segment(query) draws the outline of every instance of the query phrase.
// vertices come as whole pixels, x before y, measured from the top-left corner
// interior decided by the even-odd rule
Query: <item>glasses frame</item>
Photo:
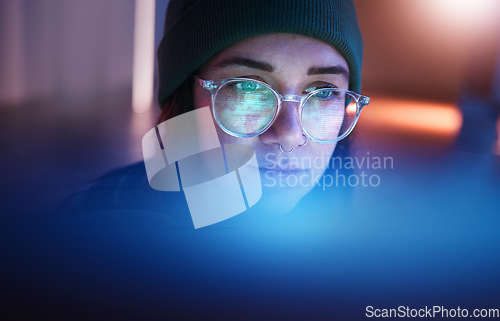
[[[211,108],[213,116],[217,124],[225,133],[238,138],[249,138],[259,136],[271,127],[277,118],[282,107],[282,102],[294,102],[299,103],[298,109],[300,126],[307,137],[314,142],[322,144],[335,143],[347,137],[353,130],[358,120],[363,107],[369,104],[370,98],[355,92],[343,89],[335,88],[320,88],[303,95],[296,95],[288,94],[282,95],[268,84],[254,79],[246,78],[233,78],[213,80],[205,80],[198,77],[194,76],[196,82],[211,93]],[[266,87],[275,95],[277,104],[277,109],[268,125],[258,132],[254,134],[241,134],[235,133],[229,130],[222,125],[215,111],[215,103],[219,90],[225,85],[232,82],[238,82],[240,81],[251,82]],[[322,140],[318,140],[311,136],[304,128],[302,124],[302,114],[304,103],[312,96],[320,92],[333,90],[331,89],[353,96],[356,103],[356,113],[353,122],[344,134],[333,140],[326,141]]]

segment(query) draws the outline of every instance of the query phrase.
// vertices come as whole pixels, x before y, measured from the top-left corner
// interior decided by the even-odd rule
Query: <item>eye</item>
[[[250,82],[242,81],[240,82],[238,82],[235,84],[236,88],[246,92],[251,92],[256,90],[260,88],[260,85],[254,82]]]
[[[318,90],[322,90],[320,91],[315,93],[314,96],[319,99],[325,100],[326,99],[334,99],[332,98],[337,97],[340,95],[339,91],[335,90],[338,88],[336,86],[329,84],[324,84],[317,86],[308,88],[303,92],[308,93]],[[323,90],[320,89],[325,89]]]
[[[316,97],[320,99],[328,99],[334,97],[332,96],[337,96],[333,90],[323,90],[325,91],[321,91],[315,94]]]

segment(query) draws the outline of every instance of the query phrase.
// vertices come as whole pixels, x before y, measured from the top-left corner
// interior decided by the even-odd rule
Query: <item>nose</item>
[[[283,150],[288,151],[298,146],[303,143],[304,139],[302,135],[302,129],[299,118],[298,109],[298,103],[294,101],[283,101],[282,104],[281,109],[275,121],[269,129],[260,136],[262,142],[269,145],[274,145],[278,146],[281,145]]]

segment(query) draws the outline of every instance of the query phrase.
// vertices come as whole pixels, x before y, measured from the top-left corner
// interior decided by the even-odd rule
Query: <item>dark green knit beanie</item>
[[[338,50],[347,61],[350,71],[349,90],[359,92],[361,83],[361,71],[363,44],[353,0],[171,0],[168,6],[163,38],[158,49],[159,78],[159,102],[162,107],[167,99],[180,84],[216,54],[234,43],[249,37],[270,33],[292,33],[304,35],[325,41]]]

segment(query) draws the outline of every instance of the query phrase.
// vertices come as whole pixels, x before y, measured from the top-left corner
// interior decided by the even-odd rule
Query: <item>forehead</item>
[[[215,66],[226,59],[234,57],[242,57],[265,62],[273,66],[276,72],[305,72],[311,67],[323,67],[336,65],[341,66],[348,70],[347,62],[337,50],[325,42],[309,37],[295,34],[277,33],[267,34],[245,39],[227,48],[216,55],[202,67],[202,72]]]

